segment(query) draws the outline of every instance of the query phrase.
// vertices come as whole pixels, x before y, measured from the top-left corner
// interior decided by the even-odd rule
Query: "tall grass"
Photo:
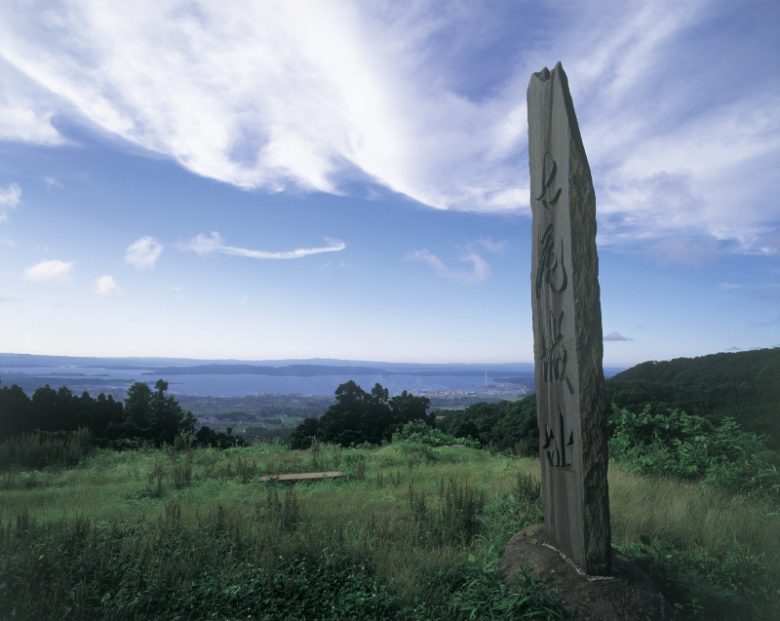
[[[290,451],[275,445],[169,452],[149,448],[118,453],[96,449],[78,467],[35,472],[35,486],[14,485],[0,491],[0,618],[37,619],[73,618],[156,619],[237,618],[439,619],[562,618],[564,613],[554,600],[521,575],[517,584],[504,585],[495,569],[501,551],[512,533],[542,519],[537,460],[490,455],[487,451],[453,447],[415,447],[403,443],[375,449],[345,449],[322,444],[314,451]],[[773,506],[699,485],[643,477],[611,467],[610,486],[614,543],[646,566],[681,609],[682,618],[732,618],[738,604],[744,618],[769,619],[778,612],[776,586],[780,581],[780,517]],[[292,486],[258,482],[259,475],[308,470],[316,463],[320,469],[342,469],[349,477]],[[31,473],[17,470],[13,474],[20,482]]]
[[[273,446],[257,446],[220,452],[208,450],[174,454],[149,449],[117,454],[99,451],[78,469],[51,473],[38,489],[4,493],[0,509],[0,610],[9,618],[40,619],[68,618],[155,619],[199,618],[438,619],[467,619],[478,609],[480,619],[564,618],[564,611],[555,600],[522,576],[513,586],[502,583],[496,569],[501,545],[520,524],[516,519],[525,509],[511,492],[515,474],[485,452],[468,449],[436,449],[435,461],[425,465],[398,448],[359,450],[320,446],[315,453],[286,451]],[[288,487],[255,481],[255,474],[309,469],[315,460],[322,469],[340,464],[349,478]],[[427,497],[428,514],[416,516],[407,501],[410,488]],[[182,486],[182,468],[190,468],[189,483]]]
[[[610,494],[613,542],[646,567],[670,597],[681,604],[686,618],[773,619],[780,618],[780,507],[770,501],[760,501],[753,495],[731,494],[718,487],[663,478],[642,477],[613,467],[610,474]]]
[[[93,444],[91,432],[86,427],[72,432],[43,432],[39,431],[19,435],[4,441],[0,442],[0,470],[6,470],[12,468],[19,468],[40,469],[52,467],[70,467],[78,464],[91,449]]]

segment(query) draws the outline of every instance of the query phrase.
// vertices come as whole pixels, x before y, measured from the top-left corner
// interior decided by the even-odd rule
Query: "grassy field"
[[[541,519],[536,460],[491,454],[483,450],[402,442],[375,449],[344,449],[327,445],[301,452],[268,443],[233,449],[94,451],[77,467],[57,470],[0,472],[0,619],[297,619],[418,619],[567,618],[557,601],[523,576],[512,586],[500,581],[495,566],[510,534]],[[732,495],[702,485],[640,477],[611,466],[610,489],[614,545],[645,565],[677,607],[679,618],[768,619],[780,617],[780,510],[757,499]],[[332,469],[345,471],[345,479],[287,486],[256,481],[265,474]]]

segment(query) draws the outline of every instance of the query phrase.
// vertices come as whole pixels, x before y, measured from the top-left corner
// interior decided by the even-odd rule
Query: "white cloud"
[[[95,281],[95,293],[100,296],[108,297],[120,293],[120,290],[116,282],[112,276],[108,275],[101,275]]]
[[[4,61],[2,52],[0,52],[0,141],[9,141],[33,143],[53,146],[65,142],[52,123],[52,118],[57,108],[70,107],[50,93],[46,87],[42,87]]]
[[[63,282],[72,279],[72,273],[74,264],[72,261],[54,260],[44,260],[26,269],[23,276],[28,280],[36,282],[52,281],[59,282]]]
[[[497,254],[503,254],[507,249],[509,245],[506,240],[494,240],[491,238],[480,238],[468,245],[469,248],[478,249]]]
[[[326,246],[307,247],[284,251],[270,251],[251,249],[227,245],[217,231],[209,234],[199,234],[182,246],[185,250],[189,250],[201,255],[216,253],[262,260],[284,260],[297,259],[313,255],[343,251],[347,247],[343,241],[331,238],[325,238]]]
[[[15,183],[12,183],[4,188],[0,186],[0,222],[5,220],[9,211],[12,209],[16,208],[21,201],[22,191],[19,185]]]
[[[125,260],[128,264],[132,265],[140,269],[152,268],[163,251],[163,245],[156,238],[147,235],[140,238],[134,242],[126,249]]]
[[[617,331],[613,331],[603,336],[603,340],[606,342],[622,342],[633,341],[634,339],[624,336]]]
[[[460,250],[458,260],[462,263],[469,265],[469,267],[460,269],[450,267],[438,256],[426,249],[418,250],[410,253],[406,256],[406,260],[419,262],[429,265],[435,273],[443,278],[466,284],[480,283],[488,278],[491,271],[489,263],[483,258],[482,253],[487,252],[495,254],[503,254],[508,247],[508,242],[504,240],[494,240],[490,238],[481,238],[465,244]]]
[[[469,269],[455,269],[450,267],[436,255],[425,249],[409,253],[406,260],[420,262],[428,265],[434,270],[436,274],[444,278],[465,284],[473,284],[486,280],[490,273],[490,266],[480,255],[474,252],[468,252],[459,257],[460,261],[471,265]]]
[[[294,187],[340,193],[356,173],[434,207],[511,209],[518,170],[506,157],[517,153],[524,130],[522,105],[524,85],[517,83],[480,104],[450,88],[442,76],[457,75],[456,69],[424,64],[438,57],[427,49],[441,27],[427,6],[387,9],[357,2],[311,3],[288,1],[187,7],[178,2],[138,1],[118,13],[101,2],[87,2],[35,11],[35,19],[24,18],[23,11],[1,10],[2,57],[20,75],[41,86],[63,111],[76,111],[96,127],[174,159],[191,171],[243,187],[278,191]],[[45,125],[45,108],[38,112],[38,126]]]
[[[27,12],[10,3],[0,6],[0,139],[57,144],[64,140],[52,122],[57,116],[79,117],[99,129],[174,160],[192,172],[246,188],[277,192],[294,188],[346,194],[354,181],[370,180],[434,208],[528,213],[525,90],[530,73],[560,58],[567,69],[598,195],[600,243],[617,247],[642,245],[660,254],[659,240],[707,237],[736,251],[776,255],[780,247],[774,198],[780,189],[775,167],[780,151],[780,89],[771,71],[752,73],[750,89],[744,89],[744,71],[775,38],[770,4],[742,9],[723,3],[688,1],[553,3],[540,9],[513,2],[486,12],[479,3],[452,5],[432,0],[411,3],[307,2],[292,0],[184,4],[175,0],[137,0],[118,11],[109,3],[89,0],[55,6],[31,1]],[[751,35],[724,39],[711,25],[727,22],[738,9]],[[545,27],[534,27],[541,12]]]

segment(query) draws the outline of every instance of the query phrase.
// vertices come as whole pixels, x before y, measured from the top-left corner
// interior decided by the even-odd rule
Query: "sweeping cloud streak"
[[[7,3],[0,8],[0,138],[53,145],[69,141],[56,127],[57,117],[72,118],[175,161],[192,172],[245,188],[273,192],[297,189],[343,194],[362,184],[377,184],[433,208],[528,213],[525,90],[530,73],[561,58],[571,78],[574,98],[597,185],[601,245],[653,244],[671,238],[687,242],[704,238],[740,253],[776,254],[780,249],[780,222],[772,198],[780,189],[776,168],[780,150],[780,87],[774,71],[750,73],[750,88],[744,88],[745,68],[763,48],[776,49],[771,28],[744,36],[744,49],[733,50],[734,65],[711,67],[699,62],[715,43],[699,32],[706,21],[739,19],[737,3],[665,0],[642,3],[594,2],[571,4],[507,3],[486,12],[480,4],[451,6],[448,2],[419,2],[390,6],[382,3],[336,2],[191,3],[151,0],[126,3],[120,12],[110,3],[94,0],[57,6]],[[515,42],[498,62],[488,47],[511,37]],[[557,27],[536,31],[526,25],[525,12],[543,13],[533,23],[554,23]],[[777,23],[777,7],[766,2],[766,23]]]
[[[208,234],[200,234],[190,240],[187,244],[183,245],[184,249],[190,250],[200,255],[206,255],[216,253],[262,260],[291,260],[324,253],[340,252],[346,248],[346,244],[340,240],[329,238],[325,238],[327,245],[318,247],[299,248],[287,251],[268,251],[244,248],[226,245],[219,232],[212,232]]]

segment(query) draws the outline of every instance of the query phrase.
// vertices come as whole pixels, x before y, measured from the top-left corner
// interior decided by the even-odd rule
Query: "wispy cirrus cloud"
[[[407,260],[426,264],[432,268],[437,275],[443,278],[464,284],[472,284],[481,282],[487,279],[490,274],[490,266],[484,258],[475,252],[467,252],[459,257],[459,261],[471,265],[465,269],[459,269],[450,267],[440,258],[426,249],[410,252],[406,257]]]
[[[0,187],[0,222],[4,221],[10,211],[18,206],[21,201],[22,191],[19,185],[15,183],[12,183],[5,187]]]
[[[25,279],[35,282],[63,282],[73,279],[73,274],[74,262],[70,261],[56,260],[45,260],[28,267],[24,272]]]
[[[38,84],[5,60],[0,51],[0,140],[47,145],[52,146],[63,144],[65,140],[51,122],[56,110],[69,109],[70,106],[51,93],[47,87]]]
[[[138,239],[127,247],[125,255],[125,261],[129,264],[140,269],[148,269],[153,268],[156,262],[162,253],[164,246],[159,240],[152,236],[146,235]]]
[[[199,234],[186,243],[181,245],[181,248],[194,252],[200,255],[205,255],[217,253],[232,256],[236,256],[262,260],[287,260],[298,259],[318,254],[340,252],[346,249],[346,244],[341,240],[330,238],[325,238],[326,246],[304,247],[282,251],[274,251],[260,250],[227,245],[219,233],[214,231],[208,234]]]
[[[570,76],[576,106],[599,197],[599,243],[615,247],[645,247],[663,256],[665,240],[710,239],[716,249],[770,255],[780,252],[780,226],[772,199],[780,190],[775,164],[780,153],[780,86],[770,71],[752,73],[746,90],[744,69],[775,44],[778,3],[758,1],[747,8],[724,2],[660,0],[632,3],[603,0],[573,5],[509,3],[488,9],[463,3],[455,10],[441,0],[387,5],[344,0],[326,4],[283,0],[237,5],[140,0],[115,11],[108,2],[88,1],[52,6],[41,3],[0,6],[0,75],[5,82],[0,103],[0,138],[55,144],[64,139],[51,123],[57,115],[85,118],[92,126],[171,159],[192,172],[246,188],[275,192],[299,189],[345,194],[359,181],[376,183],[434,208],[528,213],[525,90],[530,73],[561,58]]]
[[[443,278],[464,284],[472,284],[482,282],[490,276],[491,270],[489,263],[483,256],[485,252],[497,254],[503,254],[510,244],[505,240],[494,240],[490,238],[481,238],[470,242],[460,249],[458,261],[468,267],[462,268],[451,267],[437,255],[426,249],[416,250],[406,255],[405,260],[426,264],[432,268],[436,274]]]

